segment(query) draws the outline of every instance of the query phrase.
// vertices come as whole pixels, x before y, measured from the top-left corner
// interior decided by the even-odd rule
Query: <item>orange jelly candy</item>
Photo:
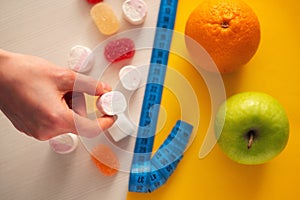
[[[102,34],[107,35],[111,35],[115,33],[119,30],[120,24],[118,18],[115,14],[111,7],[106,3],[101,2],[93,6],[90,12],[91,16],[99,30]]]
[[[119,161],[116,155],[109,146],[102,144],[101,144],[93,148],[91,154],[91,158],[93,162],[94,162],[96,166],[102,174],[108,176],[112,176],[116,174],[118,172],[119,168]]]

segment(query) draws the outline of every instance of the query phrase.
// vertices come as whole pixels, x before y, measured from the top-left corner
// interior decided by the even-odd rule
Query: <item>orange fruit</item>
[[[97,145],[99,146],[94,147],[91,153],[91,158],[94,163],[99,170],[103,175],[110,176],[114,175],[118,172],[119,168],[119,161],[116,155],[109,146],[103,144]]]
[[[226,73],[234,71],[247,63],[254,55],[259,45],[260,39],[260,27],[258,18],[252,9],[244,2],[240,0],[204,0],[190,15],[186,23],[185,34],[200,44],[210,55],[221,73]],[[197,52],[192,52],[193,56],[197,56]],[[188,50],[189,48],[189,42],[186,43]],[[212,69],[206,68],[210,71],[215,71]]]

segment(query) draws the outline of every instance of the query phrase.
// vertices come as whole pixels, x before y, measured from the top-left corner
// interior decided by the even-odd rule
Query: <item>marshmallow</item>
[[[71,70],[82,73],[86,72],[90,70],[93,64],[93,57],[91,54],[92,51],[88,48],[83,46],[77,45],[71,49],[68,60],[68,66]]]
[[[49,144],[52,150],[57,153],[62,154],[66,154],[70,153],[76,149],[78,145],[78,136],[74,134],[70,133],[68,133],[66,134],[60,135],[50,139],[49,142]]]
[[[119,72],[119,78],[121,83],[124,88],[130,91],[134,91],[134,90],[138,89],[139,86],[141,81],[141,76],[139,72],[138,71],[135,66],[129,65],[128,66],[124,66]]]
[[[100,32],[105,35],[111,35],[115,33],[119,30],[120,24],[120,23],[116,15],[111,7],[106,3],[100,2],[92,7],[90,13],[92,17],[92,18]]]
[[[130,120],[126,117],[124,113],[120,113],[119,115],[118,113],[118,117],[116,121],[108,130],[111,136],[114,140],[116,142],[118,142],[129,135],[133,135],[136,131],[136,128]]]
[[[127,106],[126,98],[125,97],[121,92],[117,91],[110,91],[112,92],[105,93],[100,97],[97,100],[96,105],[100,112],[101,112],[104,114],[112,116],[123,112],[126,110]]]
[[[123,15],[126,20],[130,23],[134,25],[138,25],[143,23],[144,22],[147,15],[148,9],[147,4],[142,0],[127,0],[123,2],[122,7]]]

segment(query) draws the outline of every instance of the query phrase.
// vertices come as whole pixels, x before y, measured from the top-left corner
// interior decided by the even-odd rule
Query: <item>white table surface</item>
[[[47,141],[41,142],[27,136],[17,131],[6,117],[0,111],[0,199],[28,199],[32,200],[39,199],[82,199],[121,200],[126,198],[128,183],[128,173],[122,172],[113,177],[104,177],[98,170],[92,162],[88,153],[81,142],[75,152],[67,155],[60,155],[53,152],[50,148]],[[100,42],[106,38],[99,33],[89,14],[91,6],[84,0],[51,0],[47,1],[43,0],[0,0],[0,48],[12,51],[39,56],[63,67],[66,67],[67,59],[71,47],[78,44],[93,48]],[[157,12],[159,5],[159,0],[146,0],[149,7],[149,13],[146,21],[143,27],[154,27],[156,22]],[[116,12],[117,12],[122,23],[120,31],[135,27],[131,26],[122,19],[120,9],[122,0],[106,0],[105,2],[111,4]]]

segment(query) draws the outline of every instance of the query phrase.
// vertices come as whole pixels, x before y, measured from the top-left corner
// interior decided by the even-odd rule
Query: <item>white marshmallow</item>
[[[130,91],[134,91],[134,90],[138,89],[139,86],[141,81],[141,76],[138,70],[133,66],[129,65],[124,67],[119,71],[119,78],[123,87],[128,90]]]
[[[122,7],[123,15],[126,20],[130,23],[134,25],[138,25],[143,23],[144,22],[147,15],[148,9],[147,4],[142,0],[127,0],[123,2]]]
[[[110,134],[111,135],[115,142],[117,142],[121,140],[129,135],[133,135],[135,133],[136,129],[136,128],[130,120],[126,117],[124,113],[120,113],[122,114],[118,114],[118,117],[116,121],[108,130]]]
[[[115,115],[123,112],[126,110],[127,106],[126,98],[125,97],[121,92],[117,91],[110,91],[112,92],[105,93],[100,97],[97,100],[96,105],[100,112],[107,115]]]
[[[66,134],[60,135],[50,139],[49,142],[49,144],[52,150],[57,153],[62,154],[66,154],[70,153],[76,149],[78,145],[78,136],[74,134],[70,133],[68,133]]]
[[[91,53],[92,51],[88,48],[83,46],[77,45],[71,49],[68,60],[68,67],[72,70],[77,72],[82,73],[86,72],[90,70],[93,64],[93,57]]]

